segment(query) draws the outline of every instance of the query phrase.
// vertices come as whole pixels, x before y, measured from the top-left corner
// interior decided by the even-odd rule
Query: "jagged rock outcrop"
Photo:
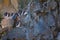
[[[19,39],[19,40],[55,40],[58,39],[59,40],[59,36],[60,34],[58,34],[60,32],[59,30],[60,30],[59,26],[60,27],[59,23],[60,24],[60,22],[59,22],[59,17],[60,15],[58,15],[59,14],[59,10],[58,9],[59,7],[58,7],[59,6],[55,0],[47,0],[47,1],[39,0],[39,2],[33,1],[31,0],[31,2],[28,3],[28,5],[22,9],[21,11],[16,12],[16,14],[12,12],[15,16],[12,18],[12,17],[7,16],[7,17],[4,17],[5,19],[8,19],[9,21],[7,21],[7,24],[9,24],[9,23],[12,24],[13,22],[9,19],[12,18],[12,20],[15,20],[13,18],[15,18],[16,19],[15,26],[11,31],[8,32],[8,34],[6,35],[6,40],[8,37],[9,39],[15,39],[18,40]],[[3,36],[3,40],[5,39]],[[9,12],[8,13],[11,15]],[[21,39],[19,39],[20,37]],[[6,22],[5,20],[4,21]],[[58,30],[59,27],[59,30]],[[21,12],[21,11],[23,11]],[[43,1],[43,2],[42,2]],[[15,6],[15,5],[14,5]],[[9,9],[9,8],[8,8]],[[3,21],[3,20],[2,20]]]

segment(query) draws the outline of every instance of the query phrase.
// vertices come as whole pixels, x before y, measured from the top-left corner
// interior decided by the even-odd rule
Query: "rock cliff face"
[[[8,40],[6,39],[15,40],[59,40],[60,36],[60,20],[59,22],[60,19],[59,17],[60,15],[59,9],[60,11],[59,7],[60,9],[59,5],[60,7],[59,2],[60,1],[52,0],[37,0],[39,1],[35,0],[30,0],[32,1],[29,0],[28,4],[26,4],[25,3],[26,0],[24,0],[24,3],[23,0],[21,0],[22,4],[25,4],[25,5],[20,5],[21,7],[19,8],[21,9],[18,8],[19,4],[18,5],[17,0],[11,0],[9,4],[9,0],[8,1],[8,2],[5,0],[4,1],[5,4],[4,5],[6,4],[6,6],[9,5],[9,7],[8,7],[3,10],[6,10],[4,11],[8,13],[4,16],[4,20],[3,18],[1,22],[2,23],[2,27],[5,27],[3,26],[7,27],[8,26],[12,27],[13,29],[9,31],[8,31],[6,35],[2,37],[2,40]],[[15,11],[17,7],[18,11],[17,12]],[[11,25],[13,25],[14,22],[14,29],[13,26],[9,26]],[[13,6],[10,6],[11,4]],[[21,8],[23,6],[25,7]]]

